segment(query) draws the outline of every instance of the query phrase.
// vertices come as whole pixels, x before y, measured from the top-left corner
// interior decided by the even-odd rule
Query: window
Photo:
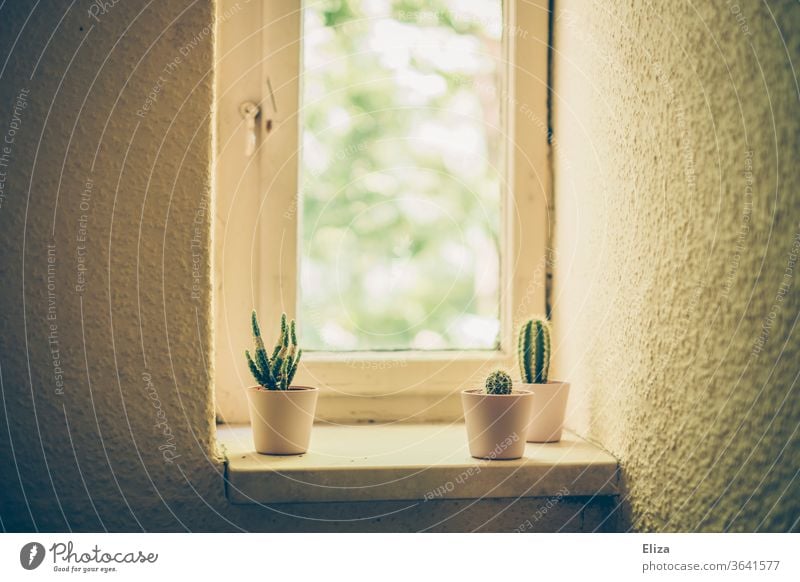
[[[254,305],[266,330],[274,326],[283,311],[297,318],[305,354],[296,382],[321,387],[320,416],[337,420],[444,419],[459,415],[458,391],[481,379],[489,368],[513,366],[515,327],[521,319],[544,309],[546,219],[549,178],[547,168],[547,3],[492,0],[324,0],[221,4],[218,58],[218,143],[216,236],[217,314],[216,383],[220,415],[227,421],[247,421],[243,387],[252,384],[240,355],[250,341],[246,315]],[[238,111],[243,101],[259,103],[255,153],[247,157],[244,147],[249,129]]]
[[[298,313],[306,348],[328,351],[375,350],[497,349],[499,336],[500,193],[504,176],[501,123],[502,107],[495,91],[504,83],[501,0],[462,0],[463,11],[455,19],[442,3],[438,10],[406,10],[404,2],[352,0],[348,3],[308,2],[304,9],[301,83],[300,240],[300,280]]]

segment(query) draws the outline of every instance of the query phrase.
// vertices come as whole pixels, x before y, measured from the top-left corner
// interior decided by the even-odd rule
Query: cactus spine
[[[286,313],[282,314],[280,336],[270,356],[266,353],[255,311],[253,311],[251,317],[251,324],[255,347],[255,352],[253,357],[247,349],[245,353],[249,369],[257,382],[267,390],[288,390],[296,373],[302,353],[297,347],[297,340],[294,319],[287,325]]]
[[[521,327],[519,335],[518,356],[522,381],[530,384],[547,383],[549,371],[551,347],[550,332],[549,324],[546,319],[537,318],[527,322]]]
[[[510,394],[512,391],[512,381],[509,375],[501,370],[496,370],[487,377],[485,384],[486,394]]]

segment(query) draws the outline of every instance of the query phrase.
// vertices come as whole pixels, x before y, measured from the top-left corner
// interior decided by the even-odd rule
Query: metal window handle
[[[256,131],[256,125],[255,120],[260,112],[260,107],[255,102],[247,101],[241,104],[239,109],[241,114],[245,121],[246,131],[245,152],[245,156],[250,157],[255,151],[257,138]]]

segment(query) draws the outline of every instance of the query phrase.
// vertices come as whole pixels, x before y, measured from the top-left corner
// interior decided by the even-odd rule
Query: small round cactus
[[[485,383],[486,393],[491,394],[510,394],[512,391],[512,379],[507,373],[501,370],[496,370],[488,376]]]

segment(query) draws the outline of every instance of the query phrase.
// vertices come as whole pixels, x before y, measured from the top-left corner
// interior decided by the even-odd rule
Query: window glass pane
[[[332,0],[304,2],[302,94],[301,230],[299,319],[305,347],[313,350],[468,349],[496,349],[499,335],[500,285],[500,195],[503,176],[500,96],[502,11],[501,0],[445,0],[418,2],[410,0]]]

